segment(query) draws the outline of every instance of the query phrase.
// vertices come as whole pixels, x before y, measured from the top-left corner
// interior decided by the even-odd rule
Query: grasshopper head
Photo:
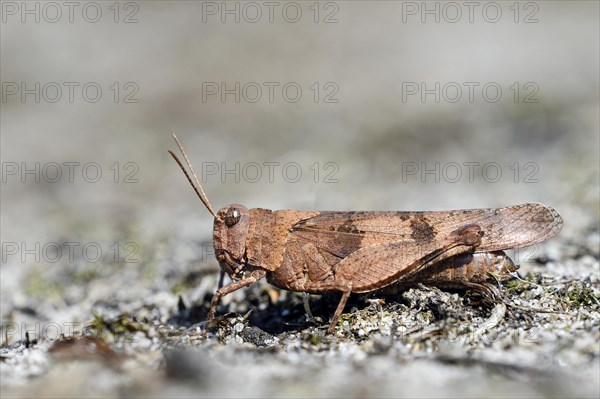
[[[247,208],[239,204],[233,204],[219,210],[215,216],[213,231],[213,243],[216,256],[222,270],[226,272],[233,280],[237,280],[241,275],[245,265],[246,243],[246,239],[249,229],[249,212]]]
[[[196,184],[192,180],[189,174],[177,156],[172,151],[168,151],[180,167],[194,190],[207,209],[214,217],[213,243],[216,256],[222,270],[228,274],[233,281],[238,280],[243,277],[244,268],[246,265],[246,239],[249,229],[249,212],[247,208],[242,205],[237,204],[233,204],[223,208],[216,214],[213,209],[181,144],[175,135],[172,134],[195,180]]]

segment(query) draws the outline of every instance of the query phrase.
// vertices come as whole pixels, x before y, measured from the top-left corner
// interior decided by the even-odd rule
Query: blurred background
[[[599,3],[587,1],[483,2],[462,3],[381,1],[213,2],[192,1],[112,2],[2,2],[1,59],[2,102],[0,119],[2,170],[1,211],[2,252],[0,314],[2,322],[87,321],[91,310],[110,302],[128,303],[161,292],[172,292],[178,278],[191,270],[218,270],[211,250],[212,220],[166,151],[176,148],[170,133],[178,134],[215,210],[235,201],[249,207],[310,210],[435,210],[503,206],[536,201],[554,206],[565,219],[562,239],[584,240],[599,224]],[[165,302],[174,307],[178,296],[165,293]],[[196,301],[203,292],[190,291],[186,300]]]

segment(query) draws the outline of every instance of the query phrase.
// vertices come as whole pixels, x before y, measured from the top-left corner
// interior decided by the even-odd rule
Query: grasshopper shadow
[[[334,293],[328,293],[310,299],[309,303],[310,311],[314,317],[307,316],[302,297],[299,295],[290,295],[287,299],[271,304],[265,309],[253,311],[249,318],[249,325],[257,327],[264,331],[274,335],[293,332],[299,332],[311,327],[317,327],[325,331],[329,326],[330,320],[336,309],[342,294]],[[360,310],[368,306],[364,296],[352,294],[343,312],[349,312],[353,308]]]

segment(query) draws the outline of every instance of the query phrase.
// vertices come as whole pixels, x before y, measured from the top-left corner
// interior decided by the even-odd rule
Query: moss
[[[58,298],[62,297],[62,288],[60,284],[46,277],[40,268],[34,268],[24,280],[24,292],[29,295],[47,299]]]
[[[97,337],[106,341],[113,340],[116,342],[132,342],[133,338],[132,335],[138,332],[143,332],[146,334],[148,331],[148,327],[144,324],[137,321],[129,315],[122,314],[114,318],[109,318],[101,315],[92,309],[93,318],[86,326],[85,334]]]
[[[570,306],[578,307],[585,306],[596,305],[600,304],[600,296],[594,294],[593,289],[578,284],[574,284],[568,288],[564,297]]]
[[[316,346],[322,343],[322,337],[316,334],[311,334],[310,337],[309,341],[311,345]]]

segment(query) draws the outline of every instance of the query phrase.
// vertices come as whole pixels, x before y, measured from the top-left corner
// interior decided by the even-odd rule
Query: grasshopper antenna
[[[197,185],[195,185],[187,171],[177,156],[170,150],[168,150],[169,154],[173,157],[187,178],[190,184],[202,202],[211,214],[215,217],[217,217],[205,193],[204,192],[197,176],[193,169],[191,164],[181,144],[175,134],[172,135],[178,146],[186,162],[188,167],[192,173],[194,178]]]

